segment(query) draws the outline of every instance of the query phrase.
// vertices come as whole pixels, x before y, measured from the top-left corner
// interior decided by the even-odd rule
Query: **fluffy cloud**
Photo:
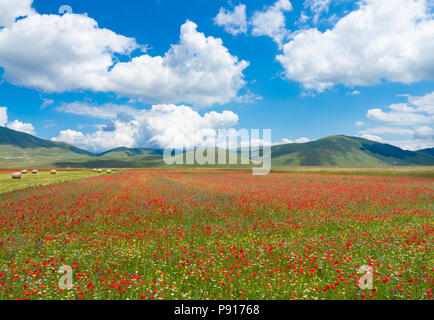
[[[18,120],[14,120],[13,122],[9,122],[7,125],[8,128],[13,130],[22,132],[27,133],[33,135],[35,135],[35,131],[33,125],[30,123],[24,123]]]
[[[274,145],[288,144],[297,143],[306,143],[311,141],[310,139],[304,137],[294,140],[286,138],[280,139],[282,140],[273,144]]]
[[[383,143],[385,141],[380,137],[375,135],[365,134],[361,136],[362,138],[377,142]]]
[[[0,27],[7,27],[11,25],[15,22],[16,18],[34,15],[35,11],[31,7],[33,0],[0,0]]]
[[[421,97],[414,97],[410,96],[409,98],[409,102],[417,108],[417,111],[425,112],[433,116],[434,112],[434,92],[431,93]]]
[[[113,54],[128,54],[137,47],[135,40],[118,35],[108,29],[99,29],[96,21],[84,15],[75,15],[67,14],[63,16],[53,15],[41,15],[37,14],[18,21],[11,26],[0,31],[0,64],[4,69],[4,78],[14,84],[50,92],[60,92],[78,89],[89,89],[97,91],[106,91],[108,85],[107,80],[108,68],[113,65]]]
[[[295,143],[305,143],[310,142],[310,139],[303,137],[301,138],[297,139],[296,138]]]
[[[426,140],[431,140],[431,143],[434,139],[434,130],[430,127],[424,126],[416,129],[414,133],[415,138]]]
[[[6,107],[0,107],[0,126],[6,126],[7,122],[8,122],[7,109]]]
[[[402,109],[403,104],[395,104],[389,106],[390,112],[384,112],[381,108],[376,108],[368,110],[367,116],[371,119],[394,124],[401,125],[411,125],[421,123],[428,123],[432,121],[434,117],[429,117],[425,115],[421,114],[415,113],[413,108],[407,109]]]
[[[61,131],[58,137],[53,138],[54,141],[61,141],[94,151],[101,151],[122,146],[129,147],[141,147],[145,146],[167,148],[165,147],[179,148],[183,147],[190,148],[196,146],[205,146],[210,142],[206,139],[214,139],[217,135],[219,129],[225,129],[230,130],[238,121],[238,116],[230,111],[224,111],[220,113],[214,111],[201,115],[196,110],[184,105],[179,106],[171,104],[167,105],[155,105],[149,110],[139,110],[131,108],[119,108],[113,105],[106,105],[99,107],[83,104],[80,109],[78,102],[72,107],[62,106],[62,111],[80,114],[86,110],[92,111],[88,115],[106,119],[112,119],[110,123],[100,127],[99,131],[89,134],[84,134],[78,131],[70,130]],[[98,108],[102,109],[96,112]]]
[[[406,95],[407,102],[391,104],[386,111],[380,108],[376,108],[368,110],[367,117],[372,120],[382,123],[386,125],[375,127],[369,127],[358,132],[364,136],[379,137],[373,135],[385,135],[389,138],[383,140],[383,141],[400,147],[405,149],[414,150],[425,148],[429,148],[434,146],[434,130],[431,128],[434,121],[434,92],[419,97]],[[403,135],[406,139],[402,139]]]
[[[290,32],[286,28],[286,21],[284,13],[292,10],[292,6],[289,0],[279,0],[271,6],[264,11],[256,11],[253,16],[251,20],[252,28],[252,34],[256,36],[267,36],[272,38],[277,44],[281,45],[286,38]]]
[[[386,112],[379,108],[375,108],[368,110],[367,117],[374,120],[380,121],[397,125],[413,125],[417,124],[430,123],[434,122],[434,92],[421,97],[417,97],[407,96],[408,102],[402,103],[392,104],[388,107],[389,111]]]
[[[33,135],[35,135],[35,131],[33,125],[30,123],[24,123],[18,120],[15,120],[11,122],[8,122],[7,108],[5,107],[0,107],[0,126],[6,127],[10,129],[26,133]]]
[[[235,36],[240,33],[247,33],[247,28],[246,7],[243,3],[235,7],[233,12],[230,11],[220,7],[220,11],[214,19],[214,22],[218,25],[223,27],[225,31]]]
[[[308,7],[314,13],[314,17],[313,20],[315,24],[318,23],[319,18],[322,13],[327,12],[331,3],[331,0],[306,0],[304,3],[304,7]]]
[[[249,25],[251,28],[251,34],[254,36],[267,36],[271,38],[281,47],[283,42],[287,38],[290,33],[286,28],[286,21],[284,13],[292,10],[292,6],[289,0],[279,0],[272,5],[264,8],[264,10],[256,11],[251,18],[247,19],[246,16],[246,7],[244,4],[240,4],[234,8],[234,12],[221,8],[214,20],[216,24],[223,27],[225,31],[234,35],[241,33],[246,33]]]
[[[236,98],[239,90],[244,86],[243,71],[249,64],[245,61],[239,61],[236,57],[231,55],[223,45],[221,39],[206,36],[196,30],[197,25],[188,20],[181,28],[180,44],[172,46],[164,57],[144,55],[134,58],[129,62],[116,64],[110,72],[111,85],[114,87],[109,91],[121,92],[126,95],[140,97],[150,101],[190,102],[196,105],[224,104]]]
[[[123,123],[125,122],[116,121],[114,124],[115,126],[113,130],[109,131],[102,129],[92,134],[84,134],[81,132],[68,129],[60,131],[59,137],[52,138],[53,141],[59,141],[71,144],[88,150],[97,151],[103,151],[123,146],[126,147],[135,147],[135,138],[138,134],[139,124],[136,122]]]
[[[78,14],[52,15],[42,15],[36,13],[19,20],[8,27],[0,30],[0,66],[4,68],[3,78],[12,84],[49,92],[62,92],[81,89],[99,92],[113,92],[120,95],[140,98],[144,101],[153,103],[166,102],[188,102],[199,106],[226,103],[237,98],[238,92],[245,84],[243,71],[249,64],[245,61],[238,61],[237,57],[231,55],[220,39],[205,35],[198,31],[195,23],[188,21],[181,26],[179,44],[173,45],[164,56],[152,56],[142,52],[130,60],[129,55],[136,49],[141,48],[134,39],[119,35],[107,29],[100,28],[95,20],[87,16]],[[123,56],[127,62],[118,62],[117,56]]]
[[[320,92],[338,83],[349,86],[378,84],[383,79],[395,82],[411,83],[423,80],[434,80],[434,20],[428,9],[426,0],[362,0],[358,9],[350,13],[338,21],[332,29],[322,32],[314,28],[300,31],[293,36],[292,40],[284,45],[283,54],[277,56],[277,60],[281,63],[284,68],[286,77],[302,83],[306,89]]]

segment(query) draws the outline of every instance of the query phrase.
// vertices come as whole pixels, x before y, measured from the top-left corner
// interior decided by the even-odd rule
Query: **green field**
[[[434,178],[434,166],[422,167],[399,167],[357,168],[324,167],[283,167],[273,166],[270,173],[284,173],[301,174],[340,175],[363,176],[373,176],[396,177],[409,177],[430,178]],[[236,171],[251,171],[251,168],[218,168],[214,167],[212,168],[203,168],[203,170]],[[198,168],[198,172],[200,173],[200,168]],[[191,174],[195,172],[188,172]]]
[[[75,170],[73,171],[57,171],[56,175],[51,175],[49,171],[41,171],[37,174],[33,174],[30,172],[26,174],[22,174],[22,178],[18,180],[11,179],[11,173],[0,173],[0,194],[11,192],[24,189],[37,187],[54,184],[86,178],[95,176],[99,175],[91,170]]]
[[[275,167],[270,171],[276,173],[291,173],[314,174],[337,175],[367,176],[377,176],[400,177],[411,177],[430,178],[434,178],[434,167],[430,166],[431,167],[390,167],[368,168],[347,168],[309,167],[310,168],[302,167]]]
[[[271,173],[313,174],[334,175],[369,176],[404,177],[434,178],[434,167],[396,167],[374,168],[341,168],[319,167],[273,167]],[[92,177],[100,175],[95,173],[90,169],[84,170],[58,171],[56,175],[51,175],[49,171],[39,171],[36,176],[30,172],[23,175],[21,180],[11,180],[11,172],[5,173],[0,173],[0,194],[11,192],[28,188],[43,186]],[[217,173],[226,171],[228,172],[247,171],[251,171],[251,168],[214,168],[210,167],[194,168],[194,166],[185,166],[185,170],[189,170],[184,174],[210,174],[213,170]],[[165,168],[164,171],[179,171],[183,166],[176,168]]]

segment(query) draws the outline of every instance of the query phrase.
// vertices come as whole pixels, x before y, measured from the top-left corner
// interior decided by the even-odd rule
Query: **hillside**
[[[94,153],[64,143],[44,140],[28,134],[12,130],[4,127],[0,127],[0,168],[14,168],[23,166],[46,167],[52,166],[53,162],[87,158],[94,156]]]
[[[38,168],[55,167],[63,168],[67,167],[76,168],[111,167],[128,168],[151,167],[167,167],[163,160],[163,150],[148,148],[127,148],[123,147],[96,154],[64,143],[45,140],[0,126],[0,168],[9,168],[32,167]],[[272,163],[273,167],[296,166],[381,167],[388,166],[434,166],[434,156],[431,149],[421,150],[417,152],[407,151],[391,145],[376,142],[357,137],[339,136],[332,136],[307,143],[278,145],[272,147]],[[231,165],[224,165],[221,167],[231,167]],[[240,153],[236,157],[240,159]],[[206,165],[210,167],[217,165]]]
[[[98,156],[103,157],[116,157],[121,158],[138,156],[153,155],[162,155],[164,150],[160,149],[144,148],[132,148],[120,147],[105,152],[99,153]]]
[[[333,136],[302,144],[290,144],[274,146],[272,149],[272,162],[273,166],[331,166],[354,167],[387,166],[422,165],[434,165],[434,157],[428,154],[421,153],[403,150],[394,146],[356,137],[351,137],[343,136]]]
[[[7,145],[24,149],[34,149],[38,148],[51,149],[55,148],[69,151],[78,154],[91,156],[95,154],[94,153],[84,150],[62,142],[57,142],[38,138],[29,134],[17,131],[4,127],[0,127],[0,145]]]
[[[434,147],[433,148],[429,148],[416,151],[418,152],[428,154],[432,156],[434,156]]]

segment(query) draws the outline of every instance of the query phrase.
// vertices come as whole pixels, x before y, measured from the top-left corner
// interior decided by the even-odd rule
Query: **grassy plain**
[[[11,179],[11,172],[0,172],[0,194],[6,193],[29,188],[34,188],[42,186],[60,183],[96,176],[99,175],[91,170],[70,170],[66,171],[57,171],[56,175],[51,175],[49,171],[39,171],[36,175],[29,172],[26,174],[22,174],[22,178],[15,180]]]

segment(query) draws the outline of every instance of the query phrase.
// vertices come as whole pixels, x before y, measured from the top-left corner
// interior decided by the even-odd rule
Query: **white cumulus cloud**
[[[10,83],[46,92],[63,92],[75,90],[90,90],[98,92],[113,92],[119,95],[138,98],[151,103],[191,103],[198,106],[207,106],[215,104],[222,104],[238,99],[238,91],[245,85],[243,70],[250,64],[245,61],[239,61],[236,56],[231,55],[220,39],[205,35],[198,31],[195,23],[188,21],[181,26],[179,43],[174,45],[162,56],[153,56],[142,52],[132,58],[128,57],[137,49],[145,50],[133,39],[118,34],[108,29],[100,28],[95,20],[85,15],[75,14],[55,15],[39,14],[35,12],[24,19],[19,20],[0,30],[0,66],[4,68],[3,78]],[[117,56],[124,56],[123,62],[119,62]]]
[[[434,122],[434,92],[421,97],[407,96],[408,102],[404,103],[398,103],[389,105],[386,111],[380,108],[369,109],[366,116],[370,119],[398,125],[411,125],[429,123]]]
[[[0,126],[6,127],[13,130],[22,132],[27,133],[33,135],[35,135],[35,130],[32,124],[30,123],[24,123],[18,120],[15,120],[11,122],[8,122],[8,120],[7,107],[0,107]]]
[[[254,36],[266,36],[271,38],[281,47],[283,43],[287,38],[291,32],[286,28],[286,23],[285,12],[292,11],[292,3],[288,0],[278,0],[273,5],[267,6],[262,10],[258,10],[254,12],[253,16],[247,18],[246,13],[246,5],[240,4],[234,8],[233,12],[222,7],[214,20],[216,24],[223,27],[225,31],[235,36],[236,34],[245,33],[250,29],[250,34]]]
[[[214,22],[218,25],[223,27],[225,31],[233,35],[236,35],[240,33],[247,33],[247,28],[246,7],[244,4],[240,4],[235,7],[233,12],[227,10],[222,7],[217,15],[214,19]]]
[[[296,143],[306,143],[312,141],[309,139],[304,137],[293,140],[286,138],[281,139],[279,142],[273,143],[273,145],[289,144]]]
[[[86,134],[70,129],[61,131],[58,136],[51,140],[66,142],[93,151],[101,151],[123,146],[128,147],[141,147],[145,146],[152,147],[191,148],[195,146],[206,146],[210,139],[216,138],[219,129],[231,130],[238,121],[238,116],[231,111],[216,112],[212,111],[202,115],[189,106],[168,104],[162,105],[153,105],[150,110],[139,110],[131,108],[121,108],[114,105],[93,106],[85,104],[74,103],[72,107],[65,105],[61,107],[63,112],[83,114],[86,109],[91,112],[86,115],[104,119],[112,119],[107,125],[100,126],[99,130],[93,133]],[[96,111],[99,107],[102,111]]]
[[[251,20],[252,28],[252,34],[255,36],[267,36],[272,38],[278,45],[282,45],[283,42],[289,34],[289,32],[286,28],[286,21],[284,13],[292,10],[292,6],[289,0],[279,0],[271,6],[267,8],[263,11],[256,11],[253,16]]]
[[[113,91],[122,93],[129,96],[137,96],[149,101],[188,102],[198,105],[224,104],[236,98],[238,92],[245,84],[243,77],[243,71],[249,64],[245,61],[238,61],[237,57],[231,55],[227,49],[222,44],[222,40],[214,37],[208,37],[197,31],[197,25],[188,20],[181,28],[180,43],[171,47],[164,57],[144,55],[134,58],[129,62],[116,64],[110,72],[110,85]]]
[[[14,120],[14,121],[8,123],[7,126],[8,128],[13,130],[22,132],[27,133],[33,135],[35,135],[35,131],[33,125],[30,123],[24,123],[18,120]]]
[[[432,127],[424,126],[422,127],[420,127],[416,128],[414,135],[415,137],[416,138],[424,140],[430,140],[431,142],[432,143],[434,139],[434,131]]]
[[[333,28],[322,32],[314,28],[298,31],[284,47],[282,54],[277,56],[277,60],[282,64],[287,78],[302,83],[306,89],[321,92],[336,84],[342,84],[346,86],[364,86],[378,84],[384,79],[393,82],[411,83],[423,80],[434,80],[434,21],[433,16],[429,11],[427,0],[361,0],[359,4],[359,8],[340,19]]]
[[[295,142],[298,143],[305,143],[310,142],[310,139],[303,137],[302,138],[296,139]]]
[[[84,15],[41,15],[37,14],[18,21],[11,26],[0,31],[0,64],[4,69],[4,78],[14,84],[50,92],[61,92],[78,89],[88,89],[98,91],[106,91],[108,85],[107,80],[108,68],[113,66],[113,54],[126,54],[138,47],[134,39],[124,37],[106,29],[100,29],[96,21]]]
[[[331,0],[306,0],[304,3],[304,7],[309,8],[314,14],[313,20],[315,24],[318,23],[319,18],[322,13],[327,12],[331,3]]]
[[[369,109],[367,113],[367,118],[383,124],[382,126],[372,127],[367,126],[366,129],[359,131],[359,133],[368,136],[373,136],[377,134],[388,137],[383,141],[409,150],[416,150],[424,148],[429,148],[434,146],[434,131],[432,127],[434,120],[434,91],[423,96],[400,95],[406,97],[407,102],[396,103],[389,105],[386,109],[382,108],[377,108]],[[407,138],[403,140],[402,136]]]
[[[381,137],[374,135],[369,134],[365,134],[361,136],[362,138],[377,142],[381,142],[380,143],[384,142],[384,141]]]
[[[11,25],[15,22],[16,18],[29,16],[35,14],[35,11],[31,7],[33,0],[0,0],[0,27],[7,27]]]
[[[419,97],[414,97],[410,96],[409,98],[409,102],[416,107],[418,111],[425,112],[433,116],[434,112],[434,91],[429,94]]]

